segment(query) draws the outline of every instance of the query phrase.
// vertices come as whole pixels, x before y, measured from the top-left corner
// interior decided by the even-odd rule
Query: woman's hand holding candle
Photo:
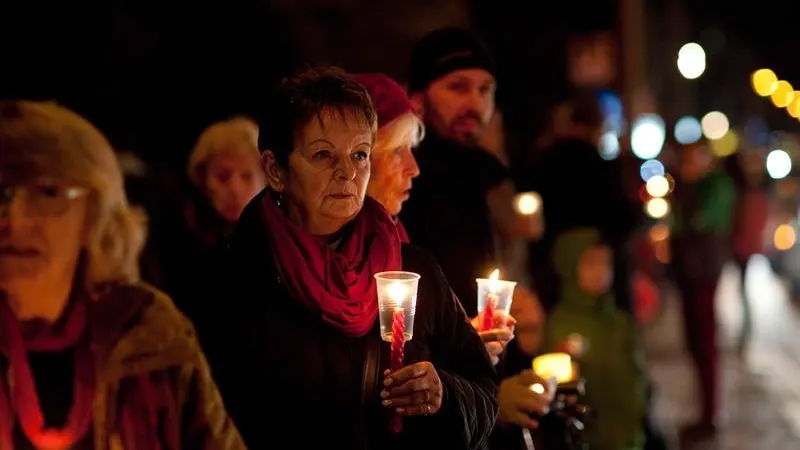
[[[496,365],[509,342],[514,339],[514,327],[517,321],[511,316],[495,311],[495,319],[494,323],[496,327],[488,330],[482,331],[482,327],[484,322],[484,311],[472,319],[471,323],[478,333],[481,338],[492,361]]]
[[[471,320],[471,324],[479,333],[494,364],[496,365],[508,342],[513,339],[513,328],[516,321],[509,315],[515,283],[500,279],[500,269],[495,269],[487,279],[477,279],[478,287],[478,316]]]
[[[384,389],[381,393],[382,403],[385,407],[395,409],[397,414],[406,416],[425,415],[432,415],[439,411],[442,405],[443,395],[443,388],[438,373],[430,362],[423,361],[402,368],[396,371],[385,370]]]

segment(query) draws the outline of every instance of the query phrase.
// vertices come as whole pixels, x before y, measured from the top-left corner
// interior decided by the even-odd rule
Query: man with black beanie
[[[436,256],[453,288],[470,316],[475,316],[477,292],[475,278],[488,276],[493,269],[509,270],[497,256],[496,235],[526,237],[533,233],[529,224],[519,217],[513,209],[514,186],[508,169],[496,158],[479,147],[478,143],[487,127],[495,109],[496,70],[493,59],[485,45],[469,31],[456,28],[446,28],[431,32],[416,45],[411,58],[409,86],[412,103],[421,115],[426,127],[426,137],[415,153],[421,174],[415,182],[414,193],[404,206],[401,218],[413,242],[430,251]]]
[[[448,28],[434,31],[423,38],[413,50],[410,67],[409,88],[412,103],[422,117],[426,127],[426,137],[415,153],[421,174],[415,181],[413,193],[404,205],[400,218],[408,232],[411,242],[428,250],[436,257],[454,292],[471,318],[477,316],[477,287],[475,279],[488,277],[494,268],[500,268],[505,278],[520,281],[520,273],[509,273],[515,270],[500,259],[497,244],[503,238],[531,238],[536,234],[529,221],[517,215],[513,207],[513,197],[516,191],[509,170],[496,158],[477,144],[486,130],[495,109],[496,69],[492,56],[484,44],[468,30]],[[528,388],[537,377],[529,371],[503,380],[498,398],[502,410],[497,422],[504,425],[533,426],[529,414],[545,408],[552,397],[552,389],[541,395],[532,393]],[[534,337],[538,331],[524,330],[523,319],[517,322],[517,337],[509,351],[519,348],[530,354],[536,350],[536,339],[522,338],[524,332]],[[535,309],[539,301],[519,284],[515,294],[514,306]],[[482,333],[488,348],[495,345],[489,333]]]

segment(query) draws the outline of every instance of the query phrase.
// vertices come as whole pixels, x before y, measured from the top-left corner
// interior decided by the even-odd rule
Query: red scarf
[[[350,336],[358,337],[366,335],[372,328],[377,318],[378,310],[374,274],[384,271],[400,270],[402,265],[400,239],[395,223],[385,209],[377,202],[367,197],[360,212],[348,226],[353,228],[340,244],[338,250],[332,249],[325,240],[316,237],[291,222],[269,195],[264,195],[262,201],[262,216],[266,224],[268,238],[279,275],[291,296],[309,310],[320,314],[323,320]]]
[[[87,322],[87,308],[85,302],[78,301],[68,307],[62,320],[58,326],[50,326],[40,321],[24,325],[19,322],[6,301],[0,300],[0,322],[2,326],[4,341],[7,346],[9,365],[8,374],[0,374],[0,448],[13,450],[14,419],[15,415],[23,432],[34,446],[43,450],[66,450],[81,440],[87,433],[92,421],[92,412],[95,387],[95,377],[90,348],[82,338]],[[46,429],[33,376],[28,361],[28,351],[43,352],[56,352],[75,347],[73,403],[66,423],[62,429]],[[5,390],[6,385],[11,390],[8,398]]]

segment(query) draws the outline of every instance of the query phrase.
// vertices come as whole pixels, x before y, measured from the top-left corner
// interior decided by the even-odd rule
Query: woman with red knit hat
[[[366,194],[379,202],[394,217],[400,213],[403,202],[409,198],[412,182],[419,174],[419,168],[412,151],[424,137],[424,127],[422,122],[414,112],[406,92],[395,80],[383,74],[354,74],[354,78],[368,90],[378,117],[378,132],[375,146],[371,158],[371,172]],[[402,224],[398,221],[398,229],[404,242],[410,241]]]

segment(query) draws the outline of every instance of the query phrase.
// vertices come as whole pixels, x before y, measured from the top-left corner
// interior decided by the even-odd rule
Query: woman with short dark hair
[[[211,362],[225,402],[250,449],[268,448],[291,434],[294,448],[323,448],[331,445],[349,449],[415,448],[420,449],[475,449],[484,446],[496,418],[494,371],[482,344],[434,260],[419,248],[402,244],[393,218],[378,202],[366,196],[376,132],[376,114],[366,90],[351,77],[336,69],[311,69],[288,78],[278,87],[260,121],[260,146],[268,187],[247,206],[234,234],[222,329],[226,336],[215,347],[225,351]],[[382,342],[379,331],[375,273],[399,270],[421,274],[412,341],[405,345],[405,367],[389,372],[389,344]],[[396,413],[404,418],[402,434],[389,433],[389,418]]]

